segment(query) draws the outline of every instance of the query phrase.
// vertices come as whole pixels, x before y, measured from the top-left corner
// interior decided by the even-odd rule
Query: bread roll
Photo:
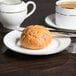
[[[23,30],[20,40],[21,44],[22,47],[30,49],[40,49],[44,48],[49,45],[49,44],[52,40],[52,33],[49,31],[48,30],[46,27],[38,25],[31,25],[27,27]]]

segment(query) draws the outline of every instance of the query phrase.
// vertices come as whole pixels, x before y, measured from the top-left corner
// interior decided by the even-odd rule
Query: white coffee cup
[[[58,5],[58,3],[70,1],[70,2],[73,1],[71,2],[75,1],[76,3],[76,0],[60,0],[56,2],[56,7],[55,20],[56,25],[67,29],[75,29],[76,31],[76,8],[70,8],[72,9],[68,8],[65,8]]]
[[[10,2],[6,3],[8,2],[0,2],[0,21],[3,25],[3,27],[10,29],[18,29],[23,21],[25,21],[23,20],[27,18],[34,13],[36,9],[36,5],[35,2],[31,1],[26,2],[22,1],[18,3],[16,2],[15,1],[15,0],[14,1],[13,3],[8,3]],[[31,3],[33,6],[32,10],[28,13],[28,7]],[[14,0],[12,0],[12,1],[13,1]],[[17,1],[18,0],[16,0],[16,1]],[[15,3],[14,4],[14,2],[15,2]]]

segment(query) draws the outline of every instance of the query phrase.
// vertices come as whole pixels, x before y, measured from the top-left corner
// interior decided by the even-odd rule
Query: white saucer
[[[36,50],[27,49],[20,46],[19,37],[20,39],[21,33],[22,32],[16,31],[12,31],[10,32],[6,35],[5,36],[3,40],[5,45],[10,49],[13,51],[24,54],[35,55],[45,55],[54,54],[58,53],[62,51],[70,45],[71,41],[71,39],[69,38],[53,38],[52,42],[45,48],[44,49]]]
[[[74,29],[72,29],[68,27],[67,28],[65,27],[59,26],[55,24],[55,14],[52,14],[50,15],[45,18],[45,22],[50,26],[54,27],[55,28],[66,30],[75,30],[76,32],[76,28]]]

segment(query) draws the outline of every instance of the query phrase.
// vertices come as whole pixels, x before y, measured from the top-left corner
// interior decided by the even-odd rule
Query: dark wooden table
[[[76,76],[76,54],[69,53],[67,50],[65,50],[62,52],[58,54],[45,56],[37,56],[23,55],[12,51],[8,49],[4,46],[2,41],[4,36],[8,31],[1,26],[1,23],[0,25],[0,76]],[[31,0],[35,2],[36,2],[37,6],[37,8],[34,14],[32,15],[24,21],[21,25],[22,26],[26,26],[32,24],[41,24],[47,26],[44,20],[46,16],[47,16],[55,12],[55,4],[56,0]],[[76,38],[72,38],[72,42],[76,42]],[[25,0],[25,2],[27,1],[29,0]],[[31,8],[31,7],[32,6],[28,7]],[[5,51],[6,49],[6,52],[3,52]],[[2,49],[3,51],[1,51]]]

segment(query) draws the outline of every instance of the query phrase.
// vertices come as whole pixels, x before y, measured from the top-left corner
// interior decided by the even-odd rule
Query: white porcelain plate
[[[3,40],[5,45],[10,49],[13,51],[24,54],[35,55],[46,55],[58,53],[62,51],[67,47],[70,45],[71,41],[71,39],[69,38],[53,38],[52,42],[45,48],[37,50],[26,49],[26,48],[21,47],[20,41],[19,41],[21,34],[21,32],[17,31],[12,31],[10,32],[6,35],[5,36]]]
[[[52,27],[61,29],[66,30],[70,30],[73,31],[71,30],[76,31],[76,29],[72,29],[68,27],[68,28],[56,25],[55,22],[55,14],[52,14],[50,15],[45,18],[45,22],[50,26],[52,26]]]

